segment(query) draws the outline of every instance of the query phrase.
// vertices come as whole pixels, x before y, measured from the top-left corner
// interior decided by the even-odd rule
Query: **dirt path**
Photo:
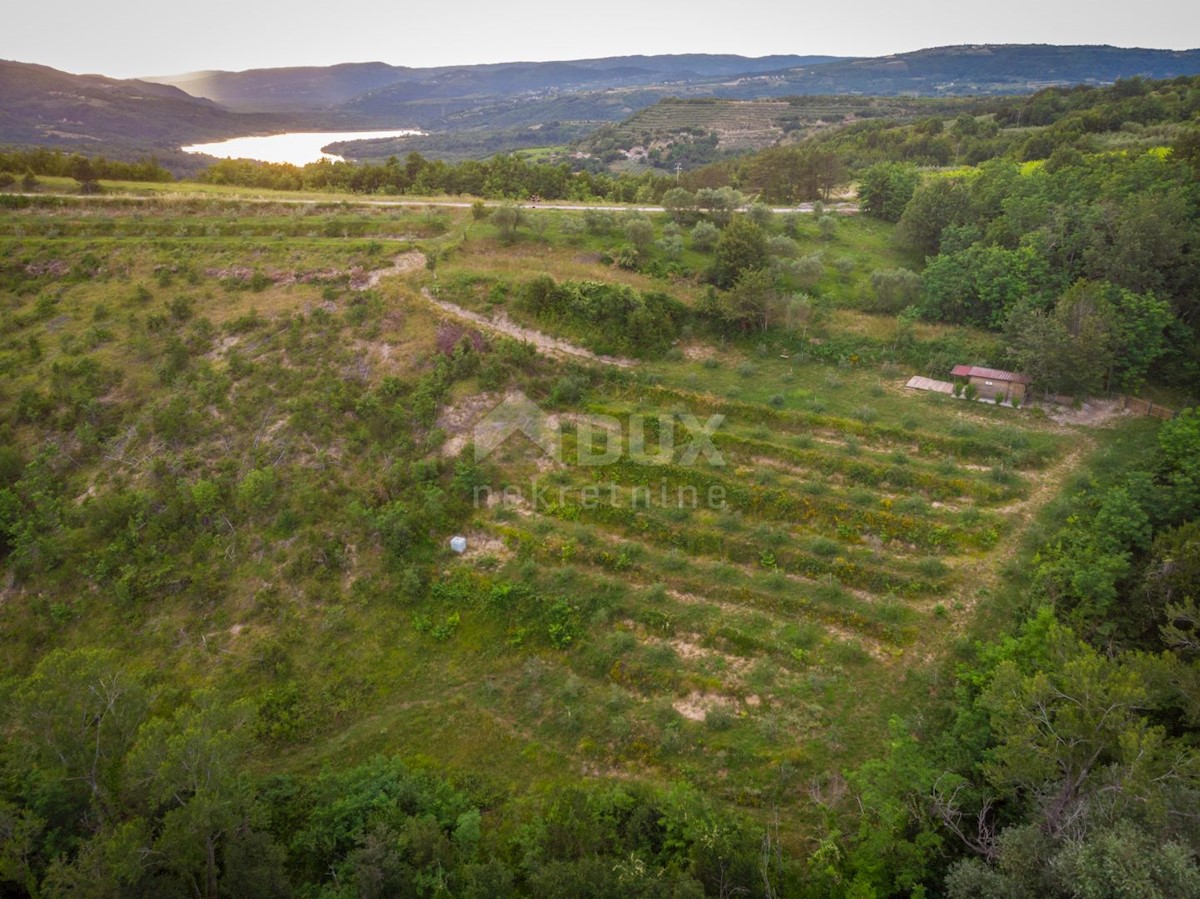
[[[425,268],[426,258],[420,251],[413,250],[394,257],[392,267],[368,271],[364,280],[355,283],[351,286],[357,290],[366,290],[377,286],[382,278],[407,274]]]
[[[436,297],[426,289],[421,289],[422,296],[446,314],[471,323],[485,330],[532,344],[541,352],[551,356],[581,360],[624,368],[632,368],[633,362],[627,359],[598,354],[578,345],[514,323],[502,314],[496,318],[490,318]],[[391,266],[366,272],[364,278],[352,285],[355,290],[365,290],[377,286],[383,278],[404,275],[425,268],[426,256],[418,250],[412,250],[395,257]]]
[[[328,199],[308,198],[245,196],[226,194],[181,191],[151,195],[117,193],[83,196],[78,194],[58,192],[41,192],[30,196],[77,199],[90,202],[134,201],[145,202],[208,199],[243,203],[310,206],[337,204],[349,206],[471,208],[476,200],[423,199],[372,200],[353,198],[349,199],[339,194],[331,195]],[[519,208],[570,211],[598,210],[615,212],[636,211],[650,213],[666,212],[665,207],[650,205],[603,205],[551,202],[515,203]],[[825,212],[849,215],[858,213],[859,207],[853,203],[824,204]],[[771,207],[775,213],[813,212],[814,203],[801,203],[793,206]],[[484,205],[488,207],[508,205],[509,201],[485,200]]]
[[[628,359],[597,354],[573,343],[515,324],[503,314],[496,318],[490,318],[433,296],[428,290],[423,289],[422,294],[429,302],[447,314],[469,322],[481,328],[532,344],[541,352],[547,355],[581,360],[630,369],[634,363]]]

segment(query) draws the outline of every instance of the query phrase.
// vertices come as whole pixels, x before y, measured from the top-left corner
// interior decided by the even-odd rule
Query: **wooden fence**
[[[1168,408],[1148,400],[1125,396],[1117,398],[1122,401],[1123,408],[1137,415],[1152,416],[1164,420],[1171,420],[1178,414],[1177,410]]]

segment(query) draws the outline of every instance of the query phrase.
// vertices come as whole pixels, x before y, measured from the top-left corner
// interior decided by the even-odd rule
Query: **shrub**
[[[809,545],[809,551],[815,555],[826,558],[830,558],[838,555],[840,551],[840,545],[836,542],[828,538],[819,536],[812,539]]]
[[[721,731],[728,730],[733,724],[735,719],[731,711],[723,706],[718,706],[708,710],[705,719],[705,724],[708,729],[716,731]]]
[[[595,209],[586,209],[583,214],[583,221],[588,232],[597,235],[610,233],[614,224],[614,217],[609,211]]]
[[[761,202],[757,202],[750,206],[746,213],[747,217],[756,224],[762,228],[766,228],[770,225],[774,218],[774,211],[767,205]]]
[[[921,279],[917,273],[904,268],[887,270],[876,270],[871,277],[871,283],[874,296],[873,310],[881,312],[896,313],[916,304],[920,299]]]
[[[650,221],[643,217],[635,217],[627,220],[623,226],[623,230],[630,243],[640,251],[644,251],[650,247],[654,240],[654,228]]]
[[[799,252],[798,244],[790,238],[784,235],[776,235],[768,238],[768,251],[771,256],[781,258],[793,258],[797,256]]]
[[[719,229],[709,221],[701,221],[694,226],[691,232],[691,241],[693,249],[702,252],[707,252],[713,249],[720,235]]]

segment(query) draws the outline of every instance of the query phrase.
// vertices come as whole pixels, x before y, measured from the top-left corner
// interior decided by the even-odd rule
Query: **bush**
[[[793,258],[797,256],[799,251],[798,244],[792,239],[784,235],[776,235],[769,238],[767,244],[769,254],[774,257],[781,258]]]
[[[720,235],[719,229],[709,221],[701,221],[694,226],[691,232],[691,241],[693,249],[702,252],[709,252],[716,244]]]
[[[654,240],[654,227],[648,219],[641,217],[627,219],[623,226],[623,230],[630,243],[640,251],[644,251],[650,247]]]
[[[761,202],[757,202],[750,206],[746,213],[747,217],[756,224],[764,229],[769,227],[774,218],[774,212],[771,207]]]
[[[596,235],[606,234],[612,231],[614,224],[614,217],[609,211],[596,209],[586,209],[583,214],[583,221],[588,232]]]
[[[524,286],[517,299],[518,306],[540,320],[572,324],[586,335],[585,341],[593,350],[606,353],[643,354],[650,351],[664,351],[678,335],[680,324],[687,313],[682,304],[663,293],[638,291],[627,285],[586,281],[569,281],[558,283],[548,276],[540,276]]]
[[[878,270],[871,275],[871,282],[874,298],[871,308],[875,311],[890,313],[897,313],[917,303],[920,299],[921,279],[917,273],[905,268]]]

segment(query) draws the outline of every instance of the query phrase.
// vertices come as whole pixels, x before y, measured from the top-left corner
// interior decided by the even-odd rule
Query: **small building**
[[[1001,401],[1023,403],[1027,389],[1032,379],[1027,375],[996,369],[976,366],[958,365],[953,368],[951,373],[956,382],[969,384],[974,386],[980,398],[994,400],[999,397]]]

